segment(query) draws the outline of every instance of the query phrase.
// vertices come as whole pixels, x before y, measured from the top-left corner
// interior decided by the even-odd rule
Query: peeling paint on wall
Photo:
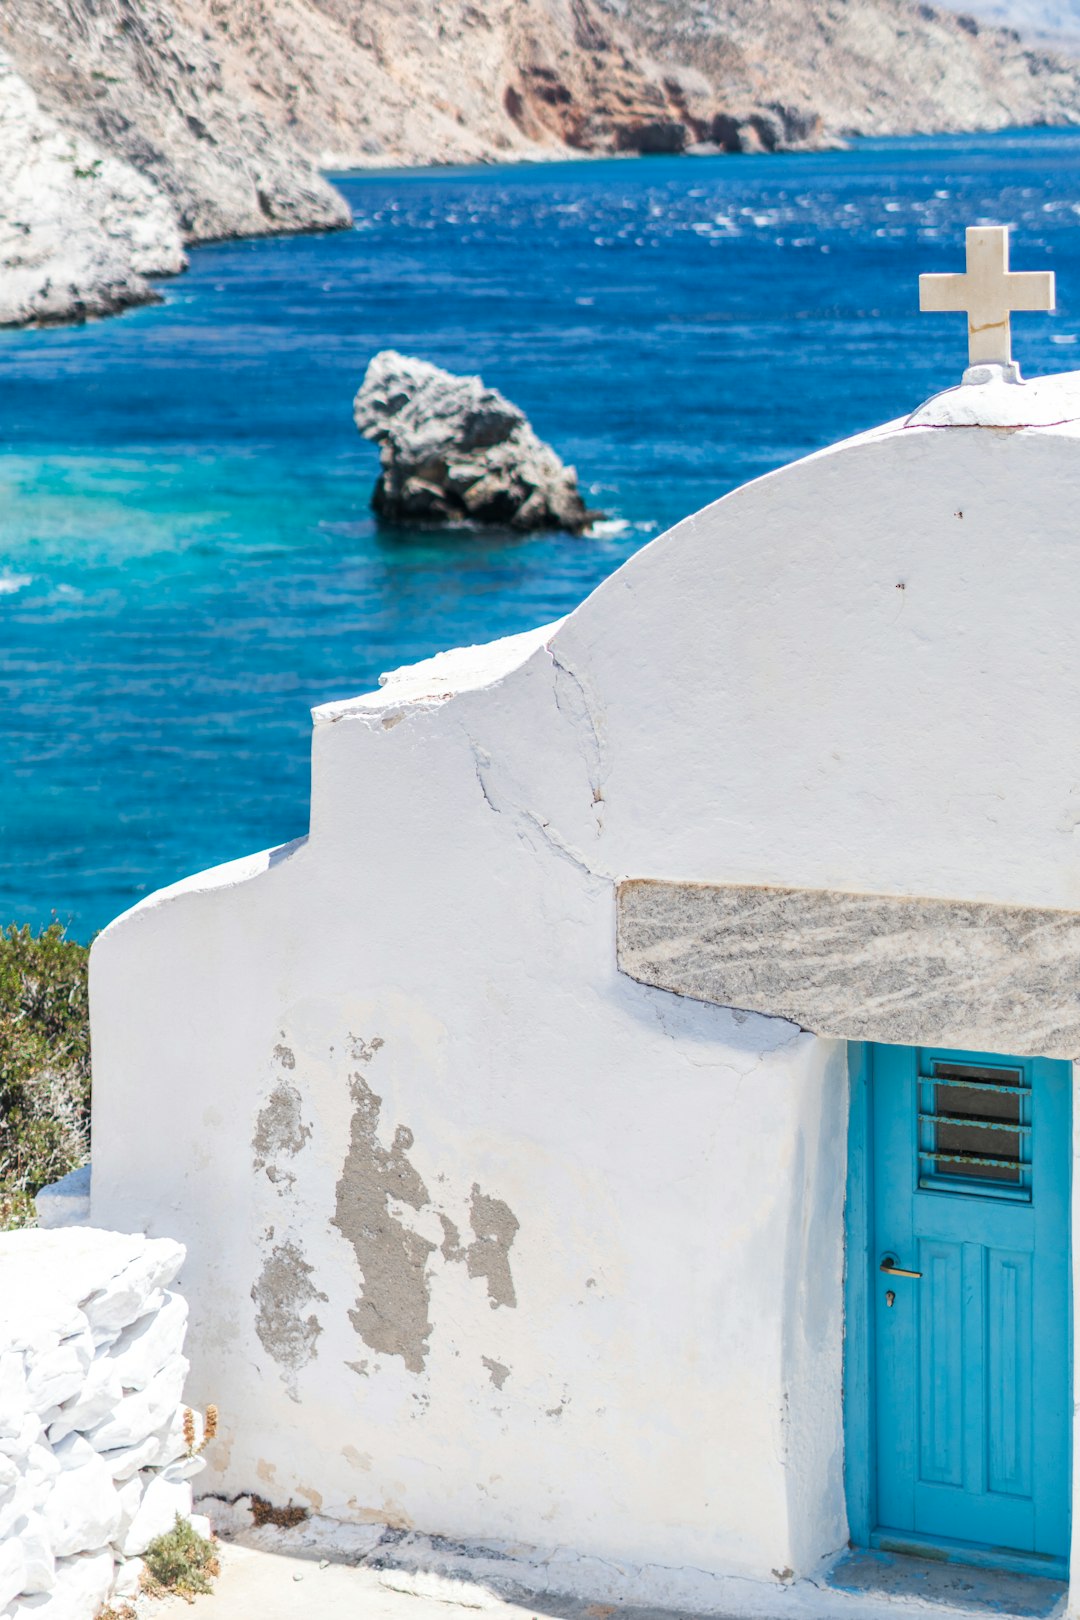
[[[490,1357],[482,1356],[482,1363],[490,1375],[491,1381],[497,1390],[501,1390],[510,1374],[511,1370],[508,1366]]]
[[[470,1277],[485,1277],[490,1304],[493,1309],[503,1306],[516,1307],[517,1299],[509,1261],[509,1253],[520,1224],[505,1201],[482,1194],[478,1184],[473,1183],[470,1210],[470,1223],[477,1238],[466,1251],[467,1268]]]
[[[460,1231],[455,1223],[447,1216],[440,1214],[439,1219],[443,1229],[444,1236],[440,1251],[446,1261],[453,1263],[461,1261],[465,1259],[466,1252],[461,1243]]]
[[[252,1141],[255,1168],[265,1170],[268,1179],[281,1191],[287,1191],[295,1183],[295,1176],[276,1162],[280,1154],[293,1157],[300,1152],[311,1135],[311,1128],[301,1118],[302,1097],[296,1087],[283,1079],[278,1083],[258,1115]],[[295,1061],[289,1049],[278,1047],[275,1052],[284,1067],[295,1067]],[[282,1053],[286,1054],[291,1062],[285,1063]]]
[[[257,1308],[255,1328],[262,1345],[279,1366],[283,1381],[292,1399],[297,1401],[296,1374],[316,1356],[316,1342],[323,1329],[314,1313],[304,1317],[304,1308],[313,1301],[326,1302],[327,1296],[316,1289],[310,1279],[314,1268],[307,1262],[298,1246],[289,1240],[274,1247],[265,1261],[258,1280],[250,1291]]]
[[[516,1307],[516,1294],[509,1262],[509,1251],[520,1224],[505,1202],[482,1193],[474,1182],[471,1195],[470,1222],[475,1238],[467,1247],[462,1245],[459,1229],[451,1219],[443,1214],[438,1215],[445,1235],[439,1251],[449,1263],[465,1262],[470,1277],[485,1279],[492,1309],[502,1305]]]
[[[429,1262],[437,1250],[448,1264],[465,1264],[469,1276],[485,1280],[490,1307],[516,1306],[517,1299],[508,1256],[520,1223],[504,1201],[483,1193],[477,1183],[472,1186],[469,1215],[474,1240],[464,1246],[459,1227],[449,1216],[435,1209],[444,1236],[439,1246],[407,1224],[400,1206],[419,1211],[433,1205],[428,1188],[408,1156],[415,1142],[411,1129],[399,1124],[389,1148],[378,1137],[383,1098],[375,1093],[363,1073],[385,1043],[378,1036],[369,1041],[349,1036],[349,1051],[359,1066],[348,1078],[353,1106],[349,1146],[337,1188],[332,1222],[352,1246],[362,1278],[360,1297],[348,1315],[357,1334],[372,1351],[401,1357],[409,1372],[423,1372],[432,1330]],[[367,1362],[348,1363],[359,1372],[368,1373]]]
[[[422,1372],[432,1327],[427,1262],[437,1246],[410,1228],[391,1210],[391,1199],[418,1210],[430,1202],[427,1188],[407,1156],[415,1138],[406,1126],[398,1126],[390,1150],[379,1142],[377,1134],[382,1102],[357,1069],[350,1078],[350,1094],[354,1105],[350,1134],[350,1145],[336,1189],[335,1215],[332,1222],[352,1245],[363,1278],[362,1293],[349,1315],[356,1332],[372,1350],[401,1357],[409,1371]],[[382,1043],[354,1043],[354,1052],[361,1062],[369,1062]]]

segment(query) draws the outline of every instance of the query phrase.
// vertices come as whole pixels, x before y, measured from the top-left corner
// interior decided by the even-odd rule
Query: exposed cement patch
[[[897,897],[829,891],[633,880],[618,885],[618,968],[637,981],[703,1001],[782,1017],[818,1034],[838,1038],[1070,1058],[1080,1055],[1080,912],[969,901]]]
[[[486,1278],[489,1300],[493,1309],[503,1306],[516,1307],[517,1299],[508,1255],[520,1224],[505,1201],[482,1194],[478,1184],[473,1183],[470,1208],[470,1223],[476,1239],[466,1250],[465,1257],[469,1276]]]
[[[440,1250],[443,1257],[447,1262],[454,1263],[463,1261],[466,1257],[466,1251],[461,1242],[460,1232],[455,1222],[443,1214],[439,1214],[439,1219],[442,1226],[444,1235]]]
[[[492,1383],[497,1390],[501,1390],[510,1374],[511,1369],[497,1360],[485,1356],[481,1358],[484,1366],[488,1371]]]
[[[516,1306],[516,1294],[509,1262],[509,1251],[520,1224],[505,1202],[482,1194],[474,1183],[471,1197],[470,1220],[476,1238],[467,1246],[463,1246],[459,1230],[454,1222],[443,1214],[438,1215],[445,1235],[439,1250],[448,1263],[465,1263],[470,1276],[485,1279],[492,1308],[502,1305]]]
[[[270,1181],[284,1190],[293,1184],[295,1177],[276,1162],[280,1155],[292,1157],[299,1153],[311,1135],[311,1129],[301,1120],[302,1098],[296,1087],[281,1079],[258,1115],[252,1141],[255,1170],[263,1169]],[[286,1050],[278,1047],[275,1056]]]
[[[406,1226],[390,1208],[391,1199],[418,1210],[430,1203],[427,1188],[407,1156],[414,1140],[412,1132],[400,1125],[389,1150],[379,1142],[377,1134],[382,1103],[358,1069],[350,1078],[350,1094],[354,1105],[350,1134],[350,1144],[336,1192],[334,1224],[353,1247],[363,1280],[362,1293],[349,1315],[356,1332],[372,1350],[401,1357],[409,1371],[422,1373],[431,1329],[428,1261],[437,1246]],[[355,1055],[368,1062],[378,1048],[373,1041]]]
[[[265,1261],[258,1280],[251,1289],[251,1297],[257,1307],[255,1328],[262,1345],[280,1367],[283,1381],[292,1399],[297,1401],[296,1375],[317,1354],[317,1339],[323,1330],[315,1314],[304,1315],[305,1308],[313,1301],[326,1302],[327,1296],[316,1289],[310,1280],[314,1268],[306,1261],[300,1248],[293,1241],[286,1241],[274,1247]]]

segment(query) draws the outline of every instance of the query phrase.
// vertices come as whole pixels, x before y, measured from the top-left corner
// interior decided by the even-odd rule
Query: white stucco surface
[[[586,1589],[645,1596],[634,1569],[671,1571],[667,1602],[687,1597],[675,1573],[772,1581],[807,1572],[846,1541],[841,1434],[843,1203],[847,1100],[845,1044],[631,982],[616,971],[614,884],[626,878],[790,886],[1076,908],[1080,903],[1080,680],[1077,426],[1002,431],[895,423],[758,481],[697,514],[639,553],[561,625],[396,673],[376,695],[316,711],[310,837],[155,895],[105,931],[91,957],[95,1084],[93,1220],[183,1240],[193,1399],[220,1405],[223,1436],[210,1453],[218,1488],[307,1503],[333,1518],[394,1524],[454,1538],[574,1550]]]
[[[1022,381],[1014,362],[1010,368],[993,365],[972,366],[965,374],[964,384],[938,394],[916,409],[908,419],[908,426],[1009,428],[1058,425],[1075,422],[1080,416],[1080,373],[1070,372]]]

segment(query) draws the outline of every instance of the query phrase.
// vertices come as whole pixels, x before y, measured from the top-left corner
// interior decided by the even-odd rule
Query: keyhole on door
[[[895,1291],[891,1290],[886,1290],[885,1300],[886,1306],[891,1309],[894,1306],[896,1297]]]

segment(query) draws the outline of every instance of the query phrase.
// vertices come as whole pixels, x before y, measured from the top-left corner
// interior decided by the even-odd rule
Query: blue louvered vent
[[[1031,1151],[1032,1114],[1030,1085],[1023,1069],[934,1059],[920,1071],[918,1091],[919,1186],[925,1188],[1030,1202],[1032,1196]]]

